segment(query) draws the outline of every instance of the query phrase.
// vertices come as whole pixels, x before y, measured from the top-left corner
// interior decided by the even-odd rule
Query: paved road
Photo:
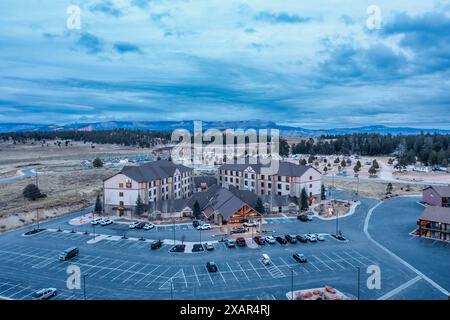
[[[286,292],[291,291],[291,280],[295,290],[332,285],[351,296],[358,296],[357,267],[361,269],[360,299],[392,298],[409,299],[446,299],[442,293],[427,282],[417,278],[417,274],[371,242],[363,231],[366,216],[370,209],[378,203],[374,200],[361,198],[361,204],[353,215],[339,220],[339,228],[348,238],[349,242],[339,242],[328,236],[324,242],[301,244],[275,245],[229,249],[222,243],[215,243],[215,250],[211,252],[193,253],[169,253],[170,241],[158,250],[150,250],[148,241],[114,240],[102,240],[92,244],[86,242],[92,239],[92,234],[46,231],[27,237],[22,235],[29,227],[0,235],[0,296],[16,299],[29,299],[32,292],[41,287],[55,286],[61,292],[55,299],[83,299],[83,290],[69,290],[66,286],[67,275],[66,268],[72,264],[79,266],[86,277],[87,299],[286,299]],[[305,223],[292,219],[280,219],[264,226],[272,228],[279,234],[316,232],[321,233],[335,233],[336,222],[317,220]],[[128,236],[143,235],[149,239],[159,238],[171,240],[174,231],[165,229],[148,231],[141,230],[128,231]],[[381,289],[370,290],[367,286],[367,266],[376,265],[381,269]],[[58,262],[57,255],[69,246],[78,246],[81,254],[70,262]],[[55,219],[42,224],[46,228],[58,228],[69,229],[68,220],[78,214]],[[123,226],[114,224],[107,227],[98,227],[104,234],[121,235]],[[188,228],[175,234],[180,239],[183,233],[193,241],[199,237],[199,231]],[[292,259],[292,253],[303,252],[308,258],[308,263],[300,265]],[[213,274],[207,272],[205,262],[215,260],[220,271]],[[260,261],[262,253],[268,253],[272,260],[272,266],[266,267]],[[214,240],[209,231],[201,233],[203,240]],[[344,192],[336,192],[335,196],[341,198],[352,197]]]

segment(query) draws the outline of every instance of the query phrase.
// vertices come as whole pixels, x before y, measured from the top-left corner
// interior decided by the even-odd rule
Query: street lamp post
[[[175,237],[176,239],[175,232],[175,220],[173,217],[173,238],[174,244],[175,246],[175,240],[176,242]]]
[[[171,277],[170,281],[171,287],[171,300],[173,300],[173,280]]]
[[[37,230],[41,229],[40,228],[39,217],[39,209],[36,209],[36,213],[37,225]]]
[[[291,300],[294,300],[294,271],[292,267],[291,270]]]
[[[202,238],[201,237],[202,233],[202,229],[200,228],[199,232],[200,236],[200,246],[202,243]]]
[[[358,265],[357,270],[357,299],[360,300],[360,268]]]
[[[336,216],[336,236],[338,236],[338,228],[339,230],[338,225],[338,218],[339,214],[338,211],[335,212]]]
[[[84,300],[86,300],[86,276],[89,274],[83,274],[83,292]]]

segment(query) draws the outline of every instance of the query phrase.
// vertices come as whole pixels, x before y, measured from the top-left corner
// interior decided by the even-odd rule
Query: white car
[[[197,229],[200,230],[209,230],[211,229],[211,225],[209,224],[205,224],[198,226]]]
[[[272,236],[267,236],[264,238],[266,242],[270,244],[274,244],[276,241],[274,237]]]
[[[91,220],[91,224],[93,225],[97,225],[101,223],[103,220],[103,218],[97,217],[99,218],[95,218]]]
[[[316,237],[318,241],[324,241],[325,239],[323,235],[321,234],[316,234]]]
[[[136,226],[140,223],[138,222],[134,222],[130,224],[129,223],[129,228],[132,229],[136,228]]]
[[[105,219],[100,222],[101,226],[106,226],[113,223],[113,221],[109,219]]]
[[[246,227],[256,227],[257,225],[258,224],[254,221],[250,221],[252,222],[247,222],[243,223],[243,226]]]
[[[142,228],[145,230],[149,230],[155,227],[155,225],[151,223],[147,223],[149,224],[144,224],[146,225]]]
[[[310,242],[316,242],[317,240],[317,239],[316,235],[312,234],[307,234],[306,237]]]
[[[57,295],[57,289],[55,288],[43,288],[45,289],[41,289],[32,294],[32,299],[35,300],[46,300]]]

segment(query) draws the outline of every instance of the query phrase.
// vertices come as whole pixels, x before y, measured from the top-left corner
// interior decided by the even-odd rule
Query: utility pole
[[[360,268],[358,265],[357,270],[357,278],[358,276],[357,283],[357,299],[360,300]]]
[[[336,236],[338,236],[338,211],[335,212],[336,216]],[[333,211],[334,213],[334,210]]]
[[[171,286],[171,300],[173,300],[173,280],[174,279],[170,278]]]
[[[86,276],[89,274],[83,274],[83,290],[84,300],[86,300]]]
[[[36,211],[37,226],[37,230],[41,229],[40,228],[39,217],[39,208],[37,208]]]
[[[202,243],[202,238],[201,237],[202,233],[202,229],[200,228],[199,232],[200,236],[200,246]]]
[[[175,240],[176,242],[175,237],[175,218],[173,218],[173,238],[174,244],[175,246]]]
[[[292,267],[291,270],[291,300],[294,300],[294,271]]]

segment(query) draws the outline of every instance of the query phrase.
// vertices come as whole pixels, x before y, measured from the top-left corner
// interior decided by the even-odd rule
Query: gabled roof
[[[274,174],[282,176],[292,176],[301,177],[308,169],[313,169],[319,172],[318,170],[311,166],[306,166],[284,161],[278,161],[278,170]],[[250,163],[240,164],[228,163],[230,164],[225,164],[219,167],[219,170],[224,170],[243,171],[249,167],[251,167],[257,174],[261,174],[261,169],[267,167],[259,163],[253,164]]]
[[[138,166],[124,166],[120,172],[130,178],[138,182],[146,182],[169,177],[173,176],[177,168],[181,173],[193,171],[192,169],[182,165],[177,165],[170,161],[166,160],[160,160],[152,162],[148,162]]]
[[[448,197],[450,197],[450,186],[430,186],[424,189],[424,190],[432,188],[441,198]]]
[[[434,222],[439,222],[443,223],[450,224],[450,208],[435,206],[428,206],[424,211],[421,216],[420,220],[424,220]]]
[[[217,184],[217,178],[214,176],[195,176],[197,177],[193,177],[193,179],[194,187],[197,188],[202,187],[202,184],[206,184],[208,188],[212,186],[213,185]]]

